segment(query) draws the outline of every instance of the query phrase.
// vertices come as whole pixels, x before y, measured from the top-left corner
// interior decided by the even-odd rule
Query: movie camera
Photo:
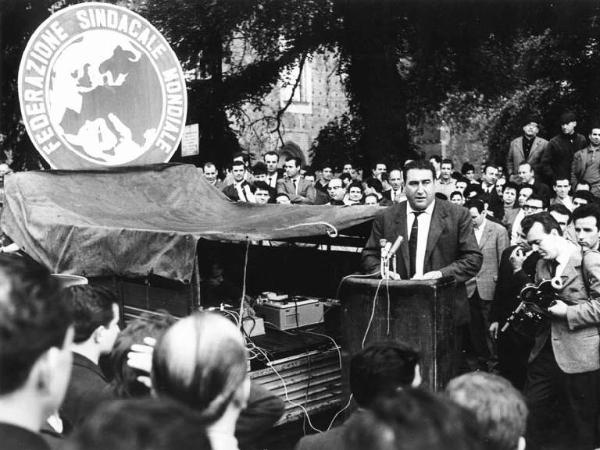
[[[524,286],[520,292],[518,298],[520,301],[517,307],[511,314],[501,329],[501,332],[505,332],[510,327],[519,334],[530,337],[533,337],[543,329],[549,326],[551,315],[547,310],[559,298],[557,294],[562,287],[562,281],[558,276],[549,280],[543,280],[539,284],[529,283]]]

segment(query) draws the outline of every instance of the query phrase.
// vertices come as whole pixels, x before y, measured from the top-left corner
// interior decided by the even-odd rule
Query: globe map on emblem
[[[56,57],[50,73],[48,91],[48,109],[52,125],[73,150],[83,157],[99,164],[118,165],[132,161],[145,152],[154,140],[160,122],[163,109],[163,95],[148,95],[148,92],[160,93],[161,87],[157,72],[150,59],[132,40],[120,33],[103,30],[89,32],[79,36]],[[133,109],[137,114],[129,113]]]
[[[107,3],[85,2],[60,9],[45,20],[31,36],[21,59],[18,82],[19,98],[24,125],[32,143],[52,168],[69,170],[106,168],[164,163],[170,159],[178,148],[186,124],[187,96],[184,75],[176,55],[160,32],[145,19],[127,8]]]

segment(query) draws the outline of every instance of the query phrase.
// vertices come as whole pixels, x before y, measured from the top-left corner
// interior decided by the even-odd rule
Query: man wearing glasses
[[[547,209],[547,205],[542,197],[536,194],[537,193],[532,193],[526,201],[522,207],[522,214],[518,214],[513,225],[511,232],[511,245],[515,245],[521,240],[520,237],[522,231],[521,226],[521,220],[525,217],[529,215],[544,211]]]

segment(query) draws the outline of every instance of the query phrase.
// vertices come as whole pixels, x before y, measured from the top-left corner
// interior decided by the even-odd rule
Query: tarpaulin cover
[[[88,276],[117,275],[127,277],[143,277],[150,273],[184,283],[192,278],[198,240],[202,238],[232,241],[292,238],[327,234],[333,225],[338,231],[367,221],[377,213],[379,206],[336,207],[332,206],[262,205],[232,202],[207,182],[197,168],[191,165],[162,164],[142,167],[87,171],[43,171],[14,173],[5,177],[5,204],[1,225],[4,232],[29,255],[58,273],[84,274]]]

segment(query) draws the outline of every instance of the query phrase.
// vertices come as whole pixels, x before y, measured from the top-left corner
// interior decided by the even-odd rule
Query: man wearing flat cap
[[[574,154],[587,146],[587,139],[582,135],[574,131],[577,125],[576,117],[573,112],[564,112],[560,118],[561,132],[550,140],[542,155],[540,171],[544,182],[551,187],[556,179],[570,179],[570,172]]]
[[[539,133],[538,120],[531,115],[526,117],[523,123],[523,134],[511,141],[506,164],[507,171],[511,181],[520,183],[518,175],[518,168],[521,163],[528,163],[539,179],[538,170],[542,155],[548,141],[536,135]]]

